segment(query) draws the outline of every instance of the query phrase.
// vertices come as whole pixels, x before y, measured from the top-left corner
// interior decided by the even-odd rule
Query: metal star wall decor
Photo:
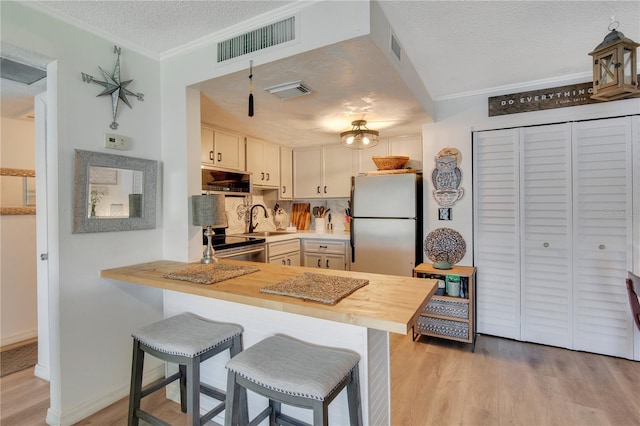
[[[97,97],[110,95],[112,104],[112,114],[113,120],[109,127],[115,130],[118,126],[116,117],[120,99],[128,106],[132,108],[126,96],[134,96],[140,101],[144,101],[144,95],[141,93],[134,93],[126,88],[133,80],[121,81],[120,70],[120,60],[121,48],[114,46],[114,52],[118,55],[113,73],[110,74],[102,68],[98,67],[102,73],[105,81],[98,81],[92,76],[81,72],[83,81],[87,83],[95,83],[104,87],[103,91],[97,95]]]

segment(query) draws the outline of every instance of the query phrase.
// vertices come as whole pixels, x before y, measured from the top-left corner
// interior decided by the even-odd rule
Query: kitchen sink
[[[257,231],[259,232],[244,233],[239,235],[253,237],[266,237],[270,236],[287,235],[293,234],[292,232],[282,231]]]

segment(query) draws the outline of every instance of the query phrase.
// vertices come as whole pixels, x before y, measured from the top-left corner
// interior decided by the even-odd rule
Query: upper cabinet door
[[[360,174],[372,171],[377,171],[377,166],[373,163],[372,158],[374,156],[389,156],[389,144],[388,140],[380,140],[376,147],[359,150],[356,151],[357,161],[357,173],[355,174]]]
[[[265,175],[265,186],[276,188],[280,187],[280,150],[278,145],[265,142],[263,152],[263,167]]]
[[[217,166],[237,170],[245,170],[245,147],[243,138],[240,135],[216,129],[214,133],[214,146],[215,150],[214,155],[214,164]]]
[[[279,199],[284,200],[289,200],[293,199],[293,152],[291,148],[280,146],[280,180]]]
[[[341,145],[327,147],[323,148],[323,174],[324,178],[322,192],[322,196],[331,198],[344,197],[349,197],[351,188],[351,177],[354,173],[354,151]]]
[[[421,135],[412,135],[410,136],[393,137],[389,139],[389,155],[394,156],[408,156],[410,159],[404,167],[413,168],[421,171],[423,167],[423,148]]]
[[[201,127],[201,161],[203,164],[214,165],[214,130],[208,127]]]
[[[322,163],[321,158],[322,150],[318,148],[311,149],[295,150],[293,155],[294,177],[294,198],[317,198],[322,197]]]
[[[278,188],[280,183],[280,153],[279,146],[255,138],[247,137],[246,149],[247,151],[247,163],[246,165],[247,171],[253,174],[252,182],[255,187],[266,188]]]

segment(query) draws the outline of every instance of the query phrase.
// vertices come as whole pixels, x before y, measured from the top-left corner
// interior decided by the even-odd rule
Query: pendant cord
[[[250,71],[249,78],[250,82],[249,89],[250,89],[248,111],[248,115],[249,117],[253,117],[254,113],[254,109],[253,90],[253,79],[252,81],[253,75],[252,68],[253,64],[253,60],[251,60],[250,63]]]

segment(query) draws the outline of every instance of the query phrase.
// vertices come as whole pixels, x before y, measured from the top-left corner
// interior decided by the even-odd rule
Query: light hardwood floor
[[[391,335],[392,403],[392,425],[409,426],[436,425],[605,425],[625,426],[640,425],[640,363],[621,359],[486,336],[479,336],[473,354],[470,345],[423,337],[420,343],[413,342],[409,336]],[[32,370],[26,370],[0,379],[1,395],[1,407],[0,424],[21,426],[44,425],[48,403],[48,383],[32,376]],[[127,400],[124,399],[82,421],[78,425],[126,425]],[[157,413],[159,409],[163,419],[177,425],[184,424],[187,417],[180,412],[178,404],[164,399],[161,391],[147,398],[146,405]]]

